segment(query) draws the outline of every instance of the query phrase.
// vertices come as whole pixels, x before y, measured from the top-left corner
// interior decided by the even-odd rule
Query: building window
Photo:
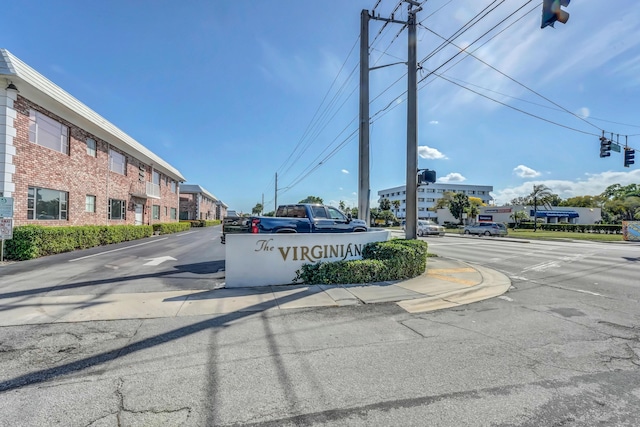
[[[152,176],[152,183],[158,185],[159,187],[160,183],[160,176],[159,172],[155,171],[153,171]]]
[[[177,209],[175,208],[171,208],[170,213],[171,211],[171,216],[169,217],[173,220],[176,220],[177,218]]]
[[[423,198],[418,198],[418,202],[423,202],[426,200]]]
[[[155,220],[159,220],[160,218],[160,206],[158,205],[153,205],[152,210],[152,218]]]
[[[172,193],[176,193],[176,182],[172,180],[171,181],[170,185],[171,184],[170,188],[171,186],[171,191]]]
[[[435,199],[431,198],[427,198],[426,201],[429,202],[435,202]]]
[[[432,193],[436,192],[435,191],[435,189],[431,188],[427,189],[427,192]]]
[[[165,217],[169,216],[168,215],[168,207],[165,206]]]
[[[69,128],[41,113],[34,110],[30,110],[29,125],[29,141],[38,145],[46,147],[65,154],[69,154]]]
[[[95,213],[96,211],[96,196],[92,195],[86,195],[85,206],[85,211],[88,212]]]
[[[32,187],[28,187],[28,194],[27,219],[34,220],[67,220],[68,206],[68,193],[62,191]]]
[[[126,203],[124,200],[114,199],[109,199],[109,206],[108,215],[110,220],[126,220],[125,213]]]
[[[96,142],[95,140],[91,138],[87,138],[86,141],[86,150],[87,154],[93,157],[96,157]]]
[[[109,159],[110,159],[109,163],[110,171],[118,173],[122,175],[126,175],[126,159],[124,155],[116,151],[109,149]]]

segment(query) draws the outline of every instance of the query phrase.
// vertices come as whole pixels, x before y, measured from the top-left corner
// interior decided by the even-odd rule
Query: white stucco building
[[[445,192],[460,193],[466,194],[467,196],[480,198],[484,204],[493,205],[494,201],[490,194],[493,190],[493,186],[456,184],[446,183],[430,183],[432,184],[419,185],[417,191],[418,219],[437,219],[437,213],[433,211],[438,199],[442,198]],[[406,187],[405,185],[378,191],[379,201],[385,198],[392,202],[391,209],[398,219],[406,218]],[[393,200],[400,200],[400,205],[397,211],[393,205]]]
[[[554,206],[550,209],[545,207],[538,206],[536,213],[537,220],[545,223],[594,224],[602,221],[601,212],[601,208],[567,207]],[[479,208],[479,215],[475,218],[468,218],[462,221],[465,224],[479,222],[497,222],[506,224],[515,222],[513,218],[514,213],[520,211],[524,212],[526,216],[525,221],[532,221],[534,217],[534,211],[533,206],[488,206]],[[448,209],[439,209],[437,212],[439,222],[442,224],[449,222],[455,224],[460,220],[454,218],[451,214]]]

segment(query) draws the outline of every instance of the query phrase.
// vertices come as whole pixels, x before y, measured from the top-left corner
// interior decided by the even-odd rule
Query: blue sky
[[[322,197],[326,203],[357,206],[358,174],[358,75],[360,11],[373,9],[378,0],[279,0],[221,1],[110,0],[101,2],[57,0],[4,3],[0,47],[5,48],[177,168],[191,184],[200,184],[234,209],[247,212],[264,198],[266,211],[274,208],[274,176],[278,173],[278,203],[294,203],[309,195]],[[540,29],[541,1],[518,0],[428,0],[418,15],[418,59],[422,64],[418,96],[419,167],[437,170],[438,181],[493,186],[497,204],[530,193],[534,184],[544,183],[562,197],[599,194],[610,184],[640,183],[640,162],[625,169],[621,152],[601,160],[598,139],[603,130],[621,143],[640,150],[640,3],[636,0],[575,0],[565,9],[571,14],[568,23]],[[406,66],[401,64],[371,71],[371,147],[370,162],[372,207],[377,206],[377,191],[406,183]],[[407,61],[407,32],[399,25],[370,21],[371,66]],[[435,53],[441,44],[487,7],[485,16]],[[375,12],[388,18],[399,1],[380,0]],[[406,20],[405,4],[395,13],[395,19]]]

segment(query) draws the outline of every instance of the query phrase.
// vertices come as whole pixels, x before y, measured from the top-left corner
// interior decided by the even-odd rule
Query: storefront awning
[[[538,210],[535,217],[540,218],[560,217],[567,218],[578,218],[579,214],[575,211],[559,210]],[[532,209],[530,212],[530,216],[534,216],[534,212]]]

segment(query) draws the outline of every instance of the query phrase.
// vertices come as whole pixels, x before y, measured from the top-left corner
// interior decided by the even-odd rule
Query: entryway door
[[[143,223],[143,205],[141,204],[136,204],[135,207],[135,225],[142,225]]]

